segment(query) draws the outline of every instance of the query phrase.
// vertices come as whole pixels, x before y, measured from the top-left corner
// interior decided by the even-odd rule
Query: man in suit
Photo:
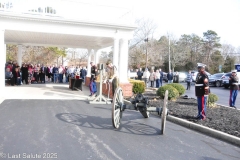
[[[168,81],[168,83],[173,83],[173,74],[171,69],[170,71],[167,75]]]
[[[40,68],[40,74],[39,72],[40,76],[40,79],[41,83],[45,83],[45,78],[47,70],[47,69],[44,65],[43,63]]]

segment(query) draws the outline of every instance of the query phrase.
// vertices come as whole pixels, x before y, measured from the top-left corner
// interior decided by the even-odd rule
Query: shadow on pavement
[[[118,132],[126,133],[128,134],[143,135],[147,135],[152,136],[161,134],[160,133],[160,129],[142,123],[136,122],[131,121],[131,119],[135,119],[134,117],[126,115],[124,116],[122,121],[121,122],[121,127],[120,125],[119,129],[115,129],[110,122],[112,122],[112,119],[110,118],[104,118],[97,116],[89,116],[80,114],[70,113],[60,113],[55,116],[58,118],[58,119],[64,122],[76,125],[82,127],[97,129],[114,130]]]

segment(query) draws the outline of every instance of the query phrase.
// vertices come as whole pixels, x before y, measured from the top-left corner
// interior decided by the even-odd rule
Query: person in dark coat
[[[17,66],[15,69],[15,73],[14,71],[13,74],[15,81],[16,86],[17,85],[21,85],[21,75],[20,70]]]
[[[42,64],[40,68],[39,75],[40,75],[40,79],[41,83],[45,83],[45,77],[47,72],[47,68]]]
[[[28,65],[27,67],[26,63],[24,63],[21,68],[22,76],[22,82],[23,84],[25,80],[25,84],[28,84]]]
[[[160,67],[159,71],[160,73],[160,86],[162,86],[163,79],[163,75],[164,76],[162,71]]]
[[[86,67],[83,67],[80,71],[80,77],[82,78],[83,82],[84,84],[85,82],[85,78],[87,74],[87,72]]]
[[[171,69],[170,71],[167,75],[168,81],[168,83],[173,83],[173,74]]]
[[[232,74],[229,78],[230,92],[230,96],[229,103],[230,107],[236,108],[235,104],[238,93],[239,87],[239,83],[238,85],[239,80],[237,74],[237,70],[232,70]]]
[[[137,72],[138,80],[142,80],[143,73],[140,67],[139,70]]]
[[[96,80],[97,72],[97,67],[92,63],[94,62],[90,62],[91,68],[91,76],[90,80],[93,80],[95,78]]]
[[[173,83],[179,83],[179,74],[180,73],[176,72],[173,78]]]
[[[207,98],[210,90],[209,85],[209,78],[205,71],[205,65],[201,63],[198,63],[198,72],[199,72],[196,77],[195,90],[195,94],[197,98],[198,106],[198,114],[196,118],[198,119],[205,120],[206,118],[206,110]]]
[[[57,83],[59,78],[59,68],[57,66],[53,65],[53,70],[52,68],[53,75],[54,83]]]

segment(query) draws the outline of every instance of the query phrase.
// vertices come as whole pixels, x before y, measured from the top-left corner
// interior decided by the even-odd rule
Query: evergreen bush
[[[218,96],[214,94],[210,93],[209,93],[208,97],[207,104],[209,107],[215,107],[215,102],[218,101]]]
[[[129,82],[133,84],[133,86],[132,90],[134,94],[143,93],[145,92],[145,82],[143,81],[137,80],[129,79]]]
[[[175,100],[179,97],[179,93],[177,89],[170,85],[165,85],[161,87],[157,90],[157,95],[161,97],[162,98],[164,98],[165,91],[168,90],[168,99],[171,100]]]
[[[178,90],[180,96],[184,94],[186,90],[182,84],[176,83],[171,83],[166,85],[171,85],[172,86]]]

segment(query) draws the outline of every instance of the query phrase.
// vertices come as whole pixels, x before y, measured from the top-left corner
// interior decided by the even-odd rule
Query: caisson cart
[[[164,103],[163,107],[157,107],[149,106],[149,99],[142,94],[137,94],[134,99],[133,99],[129,101],[125,100],[123,96],[123,92],[121,88],[119,86],[115,91],[113,99],[112,108],[112,123],[114,128],[119,128],[121,121],[122,116],[125,109],[138,111],[142,114],[144,118],[148,118],[150,112],[157,112],[161,117],[161,134],[164,134],[166,119],[167,114],[167,110],[168,94],[168,89],[165,93]]]

